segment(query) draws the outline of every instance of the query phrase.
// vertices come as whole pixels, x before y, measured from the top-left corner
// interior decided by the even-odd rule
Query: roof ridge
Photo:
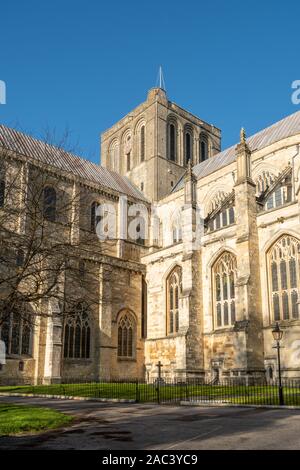
[[[298,113],[300,116],[300,110],[299,110],[275,122],[267,127],[262,129],[254,134],[246,138],[246,141],[248,144],[252,142],[248,142],[252,140],[253,140],[267,131],[271,129],[276,127],[285,122],[289,119],[295,117]],[[193,169],[196,168],[204,163],[208,161],[212,158],[216,158],[222,154],[227,152],[233,149],[234,147],[234,150],[237,144],[238,146],[238,142],[231,146],[224,149],[219,152],[213,156],[209,159],[194,165]],[[250,149],[253,151],[256,149]]]
[[[116,173],[112,170],[110,170],[88,159],[77,154],[67,150],[57,145],[46,142],[40,138],[35,137],[29,133],[29,134],[26,133],[10,127],[0,124],[0,128],[12,130],[12,131],[32,140],[33,141],[37,143],[42,144],[55,150],[57,150],[69,155],[74,158],[77,158],[84,162],[88,163],[98,168],[100,167],[107,170],[112,173]]]
[[[246,139],[251,151],[256,151],[266,147],[285,138],[290,137],[300,132],[300,111],[297,111],[275,122],[269,126],[260,130]],[[235,160],[235,151],[236,143],[204,161],[193,166],[193,171],[198,180],[234,162]],[[181,176],[170,193],[173,193],[181,189],[183,185],[183,179]]]
[[[31,135],[4,125],[0,123],[0,145],[25,156],[29,156],[61,170],[70,172],[90,182],[95,182],[108,189],[116,191],[120,193],[126,194],[141,200],[147,201],[145,195],[127,178],[114,171],[80,156],[68,151],[62,147],[56,146],[36,138]],[[44,155],[40,154],[41,147],[45,147],[46,151]]]

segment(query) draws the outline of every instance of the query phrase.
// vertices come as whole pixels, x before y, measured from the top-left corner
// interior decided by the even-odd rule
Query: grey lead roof
[[[25,134],[0,124],[0,146],[21,155],[29,157],[59,169],[73,174],[85,180],[98,184],[102,187],[116,191],[138,199],[146,201],[145,197],[127,178],[96,164],[72,154],[62,149],[33,138]]]
[[[294,135],[300,133],[300,111],[299,111],[279,121],[267,128],[260,131],[247,139],[247,143],[251,151],[256,151],[268,146],[283,139]],[[193,171],[198,180],[234,162],[235,160],[235,144],[227,149],[204,161],[194,166]],[[174,187],[173,192],[177,191],[183,187],[183,176]]]
[[[145,197],[127,178],[96,164],[67,152],[64,150],[31,137],[25,134],[0,124],[0,146],[25,156],[31,157],[49,165],[78,176],[88,181],[98,184],[103,187],[109,189],[146,201]],[[259,150],[280,140],[291,136],[300,133],[300,110],[246,139],[251,151]],[[194,173],[198,179],[202,178],[230,164],[235,161],[235,145],[202,162],[193,167]],[[183,187],[183,179],[182,177],[174,187],[172,193]]]

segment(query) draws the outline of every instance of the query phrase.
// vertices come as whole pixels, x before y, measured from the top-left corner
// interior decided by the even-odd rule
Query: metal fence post
[[[160,380],[159,381],[158,379],[156,388],[157,396],[157,403],[160,404]]]
[[[157,389],[156,387],[157,393],[157,401],[159,405],[160,403],[160,392],[161,376],[161,372],[162,366],[161,361],[158,361],[157,365],[158,369],[158,374]]]
[[[186,401],[189,401],[189,395],[188,384],[186,380],[185,387],[186,397]]]
[[[136,383],[136,403],[139,403],[140,399],[139,394],[139,383],[137,378]]]

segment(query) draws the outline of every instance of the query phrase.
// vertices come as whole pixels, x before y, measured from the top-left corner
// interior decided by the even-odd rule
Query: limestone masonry
[[[277,320],[283,330],[282,368],[284,377],[300,379],[300,111],[247,138],[243,129],[238,144],[221,152],[221,130],[205,122],[169,100],[164,90],[155,87],[149,91],[147,100],[101,135],[101,166],[92,163],[6,127],[0,125],[0,152],[2,163],[0,174],[0,219],[7,210],[9,198],[19,209],[11,212],[9,230],[23,238],[30,236],[23,197],[8,198],[13,175],[19,175],[23,193],[27,195],[36,168],[44,168],[48,184],[43,190],[45,217],[61,238],[66,237],[76,247],[87,233],[93,238],[94,254],[73,248],[83,275],[84,262],[93,273],[93,281],[81,282],[75,288],[66,272],[61,278],[62,296],[77,295],[78,307],[69,315],[60,315],[61,303],[48,298],[33,307],[37,316],[29,328],[13,311],[0,325],[1,338],[6,344],[6,363],[0,366],[0,384],[12,379],[44,383],[82,378],[93,379],[155,379],[158,373],[157,362],[161,361],[163,378],[184,380],[192,378],[215,381],[228,378],[244,379],[266,377],[271,380],[277,378],[277,362],[271,331]],[[97,206],[106,202],[116,216],[116,237],[104,243],[98,239],[93,226],[98,222]],[[146,239],[133,240],[128,236],[127,225],[133,219],[130,209],[135,203],[146,208]],[[70,206],[60,221],[55,215],[63,198],[69,198]],[[195,247],[191,234],[201,227],[201,243]],[[88,290],[92,285],[93,302],[87,302]],[[38,308],[48,311],[48,315],[38,315]],[[128,219],[124,224],[124,206]]]

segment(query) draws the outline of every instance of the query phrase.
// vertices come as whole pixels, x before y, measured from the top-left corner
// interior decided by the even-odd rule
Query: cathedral
[[[242,128],[237,145],[221,150],[221,130],[197,117],[169,100],[163,88],[153,88],[148,93],[147,99],[101,135],[101,166],[0,124],[0,156],[4,163],[0,172],[0,217],[13,205],[19,208],[11,212],[9,231],[23,239],[29,236],[29,221],[23,206],[37,167],[42,168],[48,179],[41,195],[46,223],[72,246],[83,279],[85,265],[91,265],[97,280],[93,285],[94,302],[88,302],[86,293],[91,283],[87,279],[74,289],[66,273],[61,277],[60,288],[65,299],[70,293],[78,297],[78,309],[70,315],[60,315],[60,304],[49,296],[34,305],[35,321],[29,327],[14,309],[0,324],[0,337],[6,348],[6,358],[0,366],[0,384],[9,378],[17,382],[50,383],[81,379],[92,380],[137,379],[149,381],[157,378],[159,361],[163,379],[213,381],[232,379],[277,378],[277,358],[272,335],[274,324],[278,322],[283,332],[282,347],[282,373],[285,378],[300,378],[300,111],[249,137]],[[115,217],[115,233],[111,240],[102,240],[95,229],[100,204]],[[8,193],[13,178],[20,179],[23,197],[11,197]],[[140,237],[131,237],[128,229],[136,214],[142,214],[136,227]],[[71,202],[62,219],[58,216],[59,207],[69,197]],[[94,251],[84,250],[84,236],[93,238]],[[15,261],[18,271],[24,261],[16,251]],[[39,307],[48,313],[39,315]],[[0,270],[6,269],[2,261]],[[4,294],[0,284],[0,297]],[[78,195],[75,203],[72,197]]]

